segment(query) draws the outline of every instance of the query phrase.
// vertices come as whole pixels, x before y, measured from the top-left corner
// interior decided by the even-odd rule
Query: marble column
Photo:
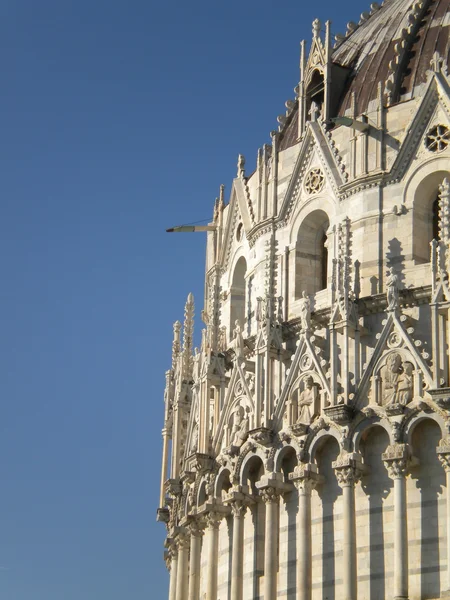
[[[321,478],[318,474],[316,465],[308,464],[301,464],[294,468],[294,472],[289,474],[289,478],[298,489],[297,537],[297,600],[311,600],[312,596],[312,549],[311,526],[311,493]]]
[[[189,524],[190,540],[190,552],[189,577],[188,600],[199,600],[200,590],[201,549],[202,547],[203,523],[197,520],[193,521]]]
[[[177,572],[176,595],[176,600],[187,600],[188,588],[188,562],[190,541],[189,536],[186,532],[183,532],[178,535],[176,542],[178,547],[178,567]]]
[[[410,461],[410,454],[409,447],[405,444],[398,443],[388,447],[383,455],[383,460],[390,477],[394,482],[394,600],[408,600],[408,548],[407,515],[406,476]]]
[[[260,488],[260,495],[265,505],[266,510],[265,519],[265,539],[264,562],[264,599],[273,600],[277,599],[278,549],[279,521],[279,509],[280,491],[278,488],[269,486]]]
[[[208,531],[208,550],[207,573],[206,600],[217,600],[217,578],[218,556],[219,529],[220,523],[225,514],[212,511],[206,514],[206,520]]]
[[[342,600],[357,600],[357,560],[356,537],[355,494],[355,485],[362,475],[364,468],[360,457],[355,453],[342,453],[333,464],[338,482],[343,491],[343,568],[342,572],[343,584]]]
[[[178,552],[175,542],[169,550],[169,555],[171,559],[170,562],[170,575],[169,596],[169,600],[176,600],[177,573],[178,569]]]
[[[446,519],[447,551],[447,582],[445,588],[446,596],[450,596],[450,439],[443,439],[437,449],[438,457],[446,473]]]
[[[236,500],[230,503],[233,517],[233,529],[231,575],[231,600],[243,600],[243,574],[244,552],[244,518],[247,507],[245,503],[241,500]]]

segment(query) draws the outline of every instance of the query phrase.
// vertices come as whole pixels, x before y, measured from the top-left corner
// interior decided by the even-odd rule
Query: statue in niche
[[[406,405],[412,400],[413,394],[413,365],[408,362],[403,362],[401,355],[398,353],[392,353],[387,358],[383,382],[384,386],[383,393],[383,405],[396,404]]]
[[[239,320],[237,319],[235,322],[234,336],[233,347],[235,354],[237,358],[243,358],[244,354],[244,344],[241,327]]]
[[[233,424],[230,435],[230,443],[232,447],[240,448],[243,444],[247,438],[249,429],[249,420],[245,410],[243,406],[238,406],[233,416]]]
[[[387,310],[389,311],[397,309],[399,304],[398,276],[395,272],[393,267],[390,267],[388,277],[386,281],[387,293]]]
[[[311,304],[310,300],[305,291],[302,291],[302,297],[299,303],[300,314],[301,326],[302,331],[306,331],[310,330],[311,326]]]
[[[300,394],[298,400],[298,416],[296,424],[310,424],[313,418],[315,411],[316,402],[318,394],[317,386],[314,383],[313,376],[308,376],[305,381],[305,385],[304,389]]]

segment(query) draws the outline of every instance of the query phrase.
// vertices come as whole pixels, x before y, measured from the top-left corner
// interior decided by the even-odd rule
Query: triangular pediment
[[[253,425],[254,409],[254,402],[252,386],[252,382],[254,382],[254,374],[245,370],[245,362],[239,359],[235,361],[227,389],[224,402],[216,431],[214,435],[213,446],[215,452],[219,453],[222,446],[225,428],[229,423],[231,416],[238,406],[244,406],[248,415]]]
[[[330,388],[325,369],[327,365],[326,361],[320,359],[320,349],[314,345],[315,338],[307,332],[302,332],[298,341],[296,351],[292,359],[292,363],[287,374],[280,397],[275,410],[275,424],[281,425],[287,402],[294,386],[299,377],[305,377],[312,375],[318,382],[327,395],[330,396]]]
[[[428,386],[432,386],[432,376],[429,367],[421,353],[417,350],[420,346],[420,342],[416,342],[411,336],[407,329],[412,330],[412,328],[406,328],[402,319],[407,319],[394,311],[387,314],[387,318],[383,322],[383,330],[377,337],[377,343],[373,353],[368,364],[364,370],[355,397],[355,406],[360,409],[369,404],[369,389],[378,383],[380,376],[380,366],[388,355],[393,355],[397,354],[403,362],[411,362],[416,373],[420,372],[424,383]],[[422,395],[424,389],[415,389],[416,395]],[[370,401],[375,402],[373,389]]]
[[[399,140],[401,144],[400,150],[393,162],[389,177],[390,180],[400,180],[416,160],[422,161],[428,157],[432,158],[438,154],[430,146],[428,135],[435,126],[442,125],[450,126],[450,86],[442,73],[431,73],[425,93],[411,117],[409,126],[405,128],[405,135],[403,140]],[[446,151],[450,152],[450,145]]]
[[[237,245],[236,234],[237,229],[242,222],[243,233],[247,236],[254,224],[254,219],[249,200],[245,180],[241,178],[235,178],[233,182],[229,204],[227,208],[227,216],[224,230],[222,250],[220,258],[220,262],[223,268],[227,268],[232,251],[233,245]]]
[[[300,145],[299,152],[280,212],[280,218],[287,221],[293,213],[298,202],[307,199],[313,195],[322,193],[328,185],[330,191],[337,197],[340,186],[345,184],[347,177],[343,165],[336,149],[333,145],[319,122],[309,122],[303,139]],[[316,186],[316,181],[323,177],[323,186]],[[319,169],[321,173],[317,172],[310,175],[312,169]],[[309,178],[312,182],[312,186],[306,185]]]

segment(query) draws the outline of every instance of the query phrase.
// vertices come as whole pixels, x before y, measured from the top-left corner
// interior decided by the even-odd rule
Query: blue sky
[[[165,4],[140,0],[4,0],[0,4],[1,139],[0,262],[0,393],[0,597],[6,600],[137,600],[167,598],[167,575],[162,557],[165,528],[155,520],[159,489],[164,372],[170,365],[172,321],[182,319],[185,298],[191,290],[197,299],[197,316],[201,310],[205,240],[202,234],[165,234],[165,227],[210,218],[220,183],[230,188],[239,152],[246,156],[249,171],[255,166],[257,148],[270,141],[269,135],[298,81],[299,41],[310,38],[313,18],[332,19],[334,32],[345,32],[345,21],[356,20],[370,5],[360,0],[319,3],[231,0],[222,3],[174,0]]]

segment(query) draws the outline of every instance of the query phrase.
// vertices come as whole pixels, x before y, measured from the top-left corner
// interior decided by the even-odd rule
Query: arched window
[[[439,239],[439,187],[445,178],[449,177],[449,173],[444,171],[436,171],[423,179],[417,187],[414,197],[413,216],[413,231],[412,242],[413,258],[416,265],[430,262],[430,242],[434,239]]]
[[[316,210],[309,214],[302,223],[299,229],[296,246],[296,266],[295,297],[300,298],[304,290],[309,296],[328,287],[328,265],[327,232],[329,225],[329,219],[325,212],[321,210]]]
[[[242,329],[244,329],[246,310],[246,280],[247,264],[245,258],[241,257],[236,264],[233,275],[230,299],[230,333],[234,330],[236,320],[239,320]]]
[[[311,119],[310,111],[311,113],[311,106],[313,102],[316,104],[320,112],[323,114],[323,108],[325,97],[325,91],[324,76],[320,71],[316,69],[313,73],[309,84],[306,91],[306,119],[309,120]]]

